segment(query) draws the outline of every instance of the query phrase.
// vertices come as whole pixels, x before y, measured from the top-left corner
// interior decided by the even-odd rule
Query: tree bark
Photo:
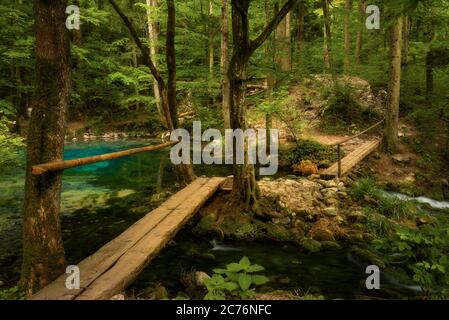
[[[302,61],[302,52],[304,39],[305,33],[304,35],[305,9],[305,0],[301,0],[299,3],[298,7],[297,18],[297,33],[296,37],[297,53],[297,60],[301,65]]]
[[[408,64],[409,53],[410,39],[410,31],[411,25],[409,16],[404,16],[403,21],[403,41],[402,64],[405,66],[409,65]]]
[[[331,22],[330,12],[329,7],[329,0],[322,0],[322,4],[324,23],[324,63],[325,71],[329,72],[333,74],[333,66],[332,45]]]
[[[167,19],[166,52],[167,71],[168,71],[167,89],[169,109],[171,117],[171,122],[174,128],[178,128],[177,94],[176,79],[176,60],[175,39],[176,17],[176,12],[174,0],[167,0],[167,10],[168,14]],[[178,179],[182,184],[186,185],[192,182],[196,177],[193,171],[193,168],[191,164],[178,164],[176,168]]]
[[[222,4],[221,29],[221,65],[222,87],[222,104],[224,123],[224,128],[229,130],[230,126],[230,113],[229,109],[230,101],[230,88],[229,79],[227,73],[228,68],[229,64],[229,55],[228,42],[229,36],[228,13],[228,0],[222,0]]]
[[[31,167],[36,164],[63,159],[66,119],[66,112],[69,100],[70,80],[70,47],[68,34],[65,25],[65,10],[67,6],[67,1],[45,0],[34,0],[34,7],[36,46],[35,90],[32,102],[32,110],[27,141],[27,165],[25,185],[25,194],[23,214],[23,259],[20,285],[29,296],[49,283],[65,271],[65,256],[61,233],[60,214],[61,172],[54,172],[39,176],[32,176]]]
[[[213,0],[209,0],[208,24],[208,38],[209,36],[208,44],[209,50],[208,48],[209,58],[209,75],[210,79],[213,79],[214,73],[214,37],[213,16]]]
[[[158,0],[146,0],[147,8],[147,12],[148,34],[150,42],[150,56],[154,64],[157,68],[157,55],[159,52],[158,44],[159,38],[159,24],[155,15],[159,6]],[[161,102],[161,96],[156,78],[153,82],[153,86],[154,96],[156,100],[156,104],[157,110],[163,124],[167,126],[166,120],[164,114]]]
[[[277,62],[279,65],[281,70],[285,72],[291,71],[291,30],[290,32],[291,26],[291,14],[290,11],[280,23],[277,28],[276,33],[276,45],[277,43],[276,58]]]
[[[356,64],[360,65],[361,63],[361,59],[363,43],[363,31],[365,27],[365,0],[359,0],[359,8],[358,6],[359,14],[359,24],[357,33],[356,38],[356,47],[355,56]]]
[[[265,41],[297,3],[298,0],[289,0],[280,11],[256,39],[252,41],[250,40],[248,15],[250,0],[232,0],[232,25],[234,45],[234,49],[228,72],[230,83],[230,102],[231,128],[245,131],[247,127],[246,116],[246,105],[245,100],[248,62],[251,56]],[[234,159],[233,172],[234,176],[233,189],[233,198],[247,209],[251,209],[257,211],[258,207],[259,189],[255,177],[255,173],[254,166],[247,163],[247,156],[245,156],[245,164],[235,164],[235,145],[234,143]]]
[[[386,127],[386,132],[385,139],[387,151],[393,153],[396,151],[398,142],[398,131],[399,109],[400,97],[401,75],[401,64],[402,42],[402,27],[403,19],[401,16],[396,18],[394,24],[391,29],[390,60],[389,84],[388,89],[387,104]]]
[[[347,76],[349,74],[350,62],[350,51],[351,47],[350,30],[350,15],[352,7],[352,0],[345,0],[345,7],[344,28],[344,72]]]

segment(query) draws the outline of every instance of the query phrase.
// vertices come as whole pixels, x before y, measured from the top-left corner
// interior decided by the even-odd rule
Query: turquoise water
[[[167,196],[167,192],[175,192],[180,189],[176,182],[174,170],[168,158],[168,149],[152,152],[71,169],[64,172],[61,202],[62,206],[62,230],[67,259],[70,264],[75,264],[96,251],[103,245],[114,238],[160,203]],[[185,289],[181,280],[183,273],[195,270],[211,273],[213,268],[222,267],[228,263],[237,261],[244,255],[249,257],[251,261],[263,265],[266,269],[265,273],[271,280],[266,289],[296,290],[324,295],[328,298],[354,298],[367,294],[363,291],[365,275],[363,267],[349,259],[347,250],[310,254],[302,253],[296,245],[273,243],[241,243],[214,244],[211,239],[195,237],[190,231],[194,222],[192,220],[141,274],[129,290],[139,290],[159,284],[165,285],[172,297]],[[20,273],[21,245],[20,229],[24,171],[18,170],[1,178],[0,193],[0,280],[6,286],[15,286]],[[65,159],[70,159],[90,156],[158,143],[150,140],[131,140],[127,141],[101,141],[74,143],[68,144],[65,149]],[[215,175],[224,176],[230,174],[230,167],[200,166],[195,168],[197,175]]]

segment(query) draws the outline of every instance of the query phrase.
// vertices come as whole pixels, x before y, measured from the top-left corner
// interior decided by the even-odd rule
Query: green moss
[[[303,248],[307,251],[311,253],[316,253],[322,250],[322,244],[319,242],[315,240],[307,238],[304,238],[300,243],[302,247]]]
[[[266,224],[266,228],[267,236],[268,238],[280,241],[289,241],[296,240],[296,236],[288,231],[285,227],[271,223],[267,223],[269,224]]]
[[[351,254],[353,254],[359,260],[364,263],[367,263],[378,266],[379,268],[384,269],[387,265],[382,256],[378,253],[376,251],[365,248],[355,246],[351,248]]]
[[[332,241],[324,241],[320,243],[322,244],[321,245],[323,250],[333,251],[337,251],[342,249],[342,246],[337,243],[338,242]]]

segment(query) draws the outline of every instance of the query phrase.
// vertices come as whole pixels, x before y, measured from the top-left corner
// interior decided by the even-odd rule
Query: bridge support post
[[[341,144],[338,144],[338,177],[340,180],[342,171],[341,160]]]

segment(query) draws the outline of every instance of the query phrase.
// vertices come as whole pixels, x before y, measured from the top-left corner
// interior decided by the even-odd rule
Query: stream
[[[220,268],[231,262],[237,262],[245,255],[252,261],[265,267],[263,274],[269,277],[270,281],[263,290],[281,289],[323,295],[327,298],[350,299],[372,295],[384,298],[413,295],[410,289],[406,292],[392,281],[386,281],[379,292],[373,293],[364,290],[366,276],[364,268],[350,257],[347,249],[310,254],[300,251],[297,245],[271,242],[244,242],[220,243],[213,239],[199,238],[190,233],[192,221],[170,243],[139,276],[129,289],[137,291],[159,284],[163,285],[172,297],[183,291],[182,275],[191,271],[203,271],[210,274],[214,268]],[[174,170],[168,158],[168,149],[152,152],[66,170],[63,177],[62,206],[62,232],[68,263],[75,264],[94,252],[125,230],[156,206],[150,199],[166,192],[176,192],[179,188],[176,183]],[[17,169],[2,177],[0,188],[0,288],[14,286],[19,278],[21,259],[21,214],[24,174],[23,170]],[[158,143],[158,141],[140,140],[123,140],[119,141],[100,141],[69,143],[65,149],[65,159],[70,159],[90,156]],[[230,174],[230,168],[221,166],[199,166],[194,168],[198,175],[223,176]]]

